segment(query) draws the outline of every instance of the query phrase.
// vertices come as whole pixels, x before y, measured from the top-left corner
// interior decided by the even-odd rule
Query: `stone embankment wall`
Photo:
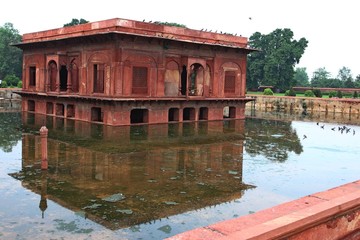
[[[0,100],[21,100],[21,96],[15,93],[13,93],[13,90],[15,89],[9,88],[0,88]],[[19,90],[18,88],[17,90]]]
[[[0,88],[0,112],[4,112],[19,111],[21,110],[21,96],[13,92],[14,89],[6,88]]]
[[[298,112],[305,112],[309,113],[314,112],[337,113],[348,114],[360,114],[360,99],[334,98],[321,98],[299,97],[287,97],[256,95],[246,95],[255,99],[255,101],[247,103],[245,107],[250,108],[260,111],[275,111]]]

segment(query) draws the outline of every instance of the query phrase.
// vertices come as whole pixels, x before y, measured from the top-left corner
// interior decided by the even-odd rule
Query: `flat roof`
[[[245,37],[229,34],[225,34],[186,28],[146,22],[117,18],[94,22],[72,26],[24,34],[22,38],[22,42],[15,46],[19,46],[42,42],[55,41],[66,39],[113,33],[139,36],[166,39],[176,41],[193,43],[198,44],[214,45],[226,47],[246,49],[250,51],[256,50],[248,47],[248,39]]]

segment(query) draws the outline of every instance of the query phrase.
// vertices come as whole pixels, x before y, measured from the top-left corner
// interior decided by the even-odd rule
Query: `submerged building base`
[[[203,99],[189,98],[155,99],[149,98],[139,99],[123,98],[113,99],[89,97],[85,98],[83,97],[79,98],[75,96],[59,96],[46,94],[45,96],[22,93],[22,110],[24,111],[77,120],[115,126],[137,124],[148,124],[178,122],[190,121],[213,120],[223,120],[224,118],[239,119],[244,119],[245,115],[244,111],[246,102],[251,101],[251,99],[243,98]]]
[[[199,239],[254,239],[258,240],[277,239],[297,240],[304,239],[335,239],[350,240],[360,239],[360,180],[345,185],[322,192],[317,193],[249,215],[235,219],[222,222],[206,227],[200,228],[168,238],[172,240]]]

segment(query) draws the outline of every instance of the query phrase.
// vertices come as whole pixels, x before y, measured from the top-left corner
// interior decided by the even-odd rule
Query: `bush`
[[[322,94],[320,89],[314,89],[313,92],[315,96],[321,98],[322,96]]]
[[[17,85],[20,80],[20,79],[13,74],[9,74],[11,75],[6,75],[4,79],[5,82],[6,80],[7,86],[11,87],[9,86],[17,86]]]
[[[304,92],[304,96],[307,97],[315,97],[315,95],[313,91],[311,90],[307,90]]]
[[[341,91],[339,90],[338,89],[336,96],[336,97],[341,98],[343,97],[343,95]]]
[[[19,81],[17,85],[17,88],[22,88],[22,81]]]
[[[270,88],[266,88],[266,90],[265,88],[263,94],[266,95],[273,95],[274,94],[272,90]]]
[[[336,97],[336,93],[337,95],[336,91],[330,91],[329,94],[329,98]]]
[[[357,91],[354,91],[353,96],[353,98],[358,98],[358,94]]]
[[[8,86],[7,87],[7,82],[4,80],[2,80],[0,86],[0,88],[7,88]]]
[[[296,92],[292,89],[285,91],[285,96],[296,96]]]

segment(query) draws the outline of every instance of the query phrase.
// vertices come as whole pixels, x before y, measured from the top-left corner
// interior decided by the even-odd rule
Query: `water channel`
[[[0,120],[0,239],[163,239],[188,230],[248,214],[316,192],[324,190],[359,179],[360,166],[359,157],[360,121],[358,117],[314,114],[309,116],[267,113],[249,114],[246,120],[229,120],[209,122],[164,124],[120,127],[112,127],[19,112],[1,112]],[[44,123],[49,130],[48,148],[49,168],[46,172],[41,170],[41,151],[39,129]]]

